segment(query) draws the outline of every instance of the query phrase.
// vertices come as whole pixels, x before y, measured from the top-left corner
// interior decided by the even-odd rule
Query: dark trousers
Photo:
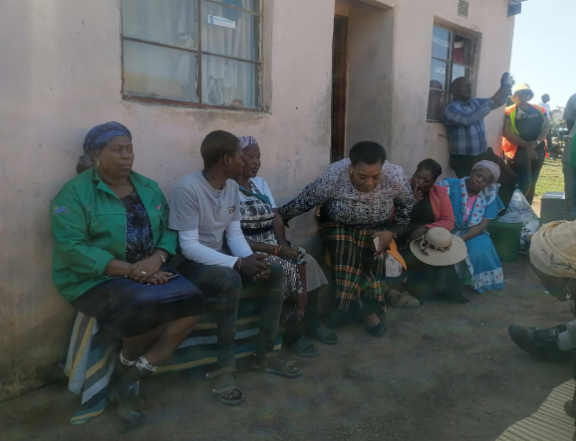
[[[272,264],[270,277],[266,280],[256,282],[242,277],[234,270],[226,267],[201,265],[190,261],[185,260],[177,267],[181,274],[193,283],[205,294],[206,298],[216,297],[216,303],[218,347],[218,355],[217,368],[235,366],[235,339],[237,330],[236,326],[240,295],[242,290],[256,290],[261,301],[260,313],[261,317],[260,330],[256,346],[256,354],[263,354],[272,351],[278,330],[284,297],[284,275],[282,267],[277,264]]]
[[[543,142],[535,150],[537,158],[533,159],[530,159],[525,149],[519,146],[513,159],[507,159],[506,162],[518,176],[518,187],[530,204],[532,204],[535,192],[535,188],[545,159],[545,152]]]
[[[454,170],[457,177],[461,179],[469,176],[474,165],[483,160],[488,160],[496,163],[500,166],[501,174],[498,182],[501,186],[498,194],[504,205],[507,209],[518,181],[518,176],[505,162],[502,158],[495,154],[492,148],[488,148],[486,152],[477,156],[455,155],[450,155],[450,165]]]
[[[411,295],[417,298],[422,302],[426,300],[435,299],[457,300],[463,298],[464,285],[458,274],[454,265],[438,267],[428,265],[416,258],[409,248],[402,250],[401,253],[407,264],[408,268],[408,278],[407,287]]]

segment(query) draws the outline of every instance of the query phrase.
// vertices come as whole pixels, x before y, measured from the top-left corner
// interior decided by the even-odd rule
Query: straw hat
[[[467,250],[465,242],[459,237],[450,233],[449,231],[443,228],[433,228],[428,231],[426,235],[411,242],[410,247],[414,255],[421,261],[432,266],[447,266],[456,264],[464,260],[467,255]]]
[[[530,260],[536,269],[545,274],[553,277],[566,278],[576,278],[576,256],[574,251],[576,248],[576,221],[555,221],[543,225],[535,235],[531,238],[530,253]]]

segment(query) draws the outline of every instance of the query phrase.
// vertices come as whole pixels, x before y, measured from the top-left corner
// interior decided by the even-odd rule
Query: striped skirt
[[[321,224],[319,230],[324,244],[329,254],[331,263],[333,284],[336,290],[336,297],[339,301],[339,310],[349,310],[352,301],[362,304],[362,298],[371,298],[384,305],[386,286],[386,259],[380,259],[374,260],[374,254],[375,250],[372,237],[375,231],[369,230],[358,230],[337,222],[327,222]]]

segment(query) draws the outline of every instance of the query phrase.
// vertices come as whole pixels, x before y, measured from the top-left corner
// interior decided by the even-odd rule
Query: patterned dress
[[[135,191],[130,194],[120,199],[126,208],[126,261],[130,263],[135,263],[152,255],[154,248],[154,242],[151,224],[148,214],[137,192]]]
[[[241,190],[240,199],[240,210],[242,215],[241,226],[244,236],[249,240],[267,244],[276,245],[277,241],[272,228],[275,216],[273,203],[264,201],[256,196],[245,195]],[[295,262],[279,256],[271,256],[266,260],[281,265],[284,271],[285,294],[285,298],[283,310],[281,318],[282,323],[286,322],[287,320],[297,318],[296,311],[304,308],[307,302],[306,298],[307,293],[303,286],[299,272],[298,267]],[[250,182],[250,187],[249,191],[256,195],[264,195],[253,182]]]
[[[292,219],[320,205],[320,233],[330,256],[334,284],[337,290],[336,297],[340,300],[339,309],[348,310],[352,301],[362,304],[362,296],[383,303],[386,290],[386,259],[373,259],[375,250],[372,237],[375,232],[386,230],[394,231],[409,224],[414,199],[413,192],[402,168],[386,161],[382,168],[383,176],[376,188],[370,192],[360,192],[354,186],[349,176],[350,160],[345,159],[331,165],[327,171],[305,188],[298,197],[277,210],[286,223]]]

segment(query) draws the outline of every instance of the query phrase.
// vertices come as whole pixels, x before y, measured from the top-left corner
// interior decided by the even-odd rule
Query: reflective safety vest
[[[506,108],[505,113],[510,119],[512,132],[516,135],[520,136],[516,126],[517,105],[515,104]],[[518,146],[514,144],[509,141],[504,137],[502,137],[502,148],[506,156],[507,157],[513,159],[515,156]],[[544,115],[546,114],[546,109],[538,105],[530,104],[533,107],[538,110]]]

